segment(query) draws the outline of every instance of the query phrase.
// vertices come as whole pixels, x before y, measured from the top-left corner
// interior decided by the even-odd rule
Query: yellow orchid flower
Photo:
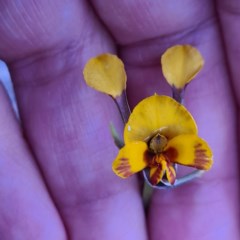
[[[112,167],[114,172],[121,178],[126,178],[146,168],[150,169],[149,181],[153,185],[157,185],[165,175],[170,184],[174,184],[176,177],[176,173],[174,167],[175,163],[203,170],[209,170],[213,163],[211,150],[207,143],[197,135],[197,127],[193,118],[184,106],[169,97],[165,96],[154,95],[143,100],[135,107],[124,129],[124,138],[125,146],[119,151],[118,155],[114,161]]]
[[[84,68],[83,74],[87,85],[98,91],[105,93],[111,96],[116,104],[123,120],[125,124],[124,135],[124,144],[112,125],[111,130],[115,142],[120,149],[118,155],[114,161],[112,167],[114,172],[122,178],[126,178],[142,170],[147,169],[147,178],[144,174],[145,179],[153,185],[158,185],[161,181],[166,187],[166,180],[173,185],[176,178],[175,164],[177,164],[193,167],[200,170],[209,170],[213,163],[211,150],[206,142],[197,135],[197,127],[193,118],[184,106],[180,104],[183,100],[185,87],[198,73],[204,65],[204,61],[199,51],[191,45],[176,45],[166,50],[161,59],[162,68],[163,74],[169,84],[171,85],[174,99],[166,96],[155,95],[145,99],[138,104],[130,115],[126,95],[126,74],[123,63],[117,56],[107,53],[99,55],[89,60]],[[199,175],[193,172],[190,177],[177,179],[176,186],[180,183],[186,182]]]

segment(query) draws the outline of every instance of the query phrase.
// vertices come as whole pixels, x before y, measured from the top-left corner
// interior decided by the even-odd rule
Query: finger
[[[48,194],[45,186],[35,166],[31,155],[25,143],[17,122],[3,88],[0,83],[0,100],[1,104],[0,111],[0,200],[0,233],[1,239],[27,239],[25,240],[32,239],[65,239],[65,232],[55,207]]]
[[[145,233],[143,213],[136,178],[122,181],[112,174],[111,163],[117,152],[108,130],[109,121],[113,121],[118,127],[122,127],[118,119],[118,114],[110,98],[94,92],[83,83],[82,71],[84,65],[89,58],[103,52],[113,52],[114,48],[110,38],[95,18],[92,11],[85,1],[26,1],[22,3],[21,10],[25,12],[27,17],[23,20],[20,14],[12,6],[16,7],[17,1],[7,4],[9,16],[2,12],[3,23],[0,32],[4,39],[2,46],[3,57],[8,60],[16,91],[23,125],[30,143],[36,155],[49,188],[68,230],[71,239],[93,239],[97,236],[101,239],[145,239]],[[18,39],[7,31],[12,20],[20,29],[16,28]],[[18,46],[15,53],[9,47],[13,45]],[[135,229],[138,225],[142,230]]]
[[[120,51],[127,65],[129,84],[129,98],[133,95],[134,105],[140,98],[156,93],[164,93],[168,90],[162,91],[161,86],[166,88],[165,84],[158,82],[158,78],[162,78],[159,63],[160,55],[170,46],[177,44],[191,44],[197,47],[205,58],[205,66],[203,72],[188,86],[186,99],[187,105],[195,117],[198,124],[200,136],[208,141],[213,150],[215,162],[212,170],[201,179],[180,188],[164,192],[155,192],[149,214],[149,227],[151,239],[157,239],[161,238],[168,239],[215,239],[238,238],[238,203],[238,192],[237,153],[235,123],[236,118],[235,107],[224,60],[224,52],[218,28],[214,7],[210,1],[185,1],[172,2],[166,1],[156,2],[144,1],[140,3],[132,0],[130,5],[125,2],[109,1],[103,5],[101,1],[94,1],[97,10],[105,23],[110,29],[114,37],[122,44]],[[121,8],[121,21],[115,17],[116,21],[109,21],[110,16],[109,11],[115,8],[114,17]]]
[[[224,40],[224,45],[226,50],[229,70],[231,74],[231,78],[233,81],[235,93],[235,95],[239,103],[240,101],[238,92],[240,88],[239,76],[240,74],[239,64],[240,56],[240,48],[239,44],[240,40],[239,26],[240,16],[240,5],[239,1],[235,0],[226,1],[218,0],[217,3],[218,14],[219,14],[223,38]]]

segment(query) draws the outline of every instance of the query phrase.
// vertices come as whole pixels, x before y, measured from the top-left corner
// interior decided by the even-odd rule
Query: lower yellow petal
[[[146,143],[138,141],[139,142],[132,142],[127,144],[119,151],[118,155],[114,161],[112,165],[112,168],[115,174],[122,178],[126,178],[137,172],[138,172],[144,169],[147,165],[151,157],[149,153],[148,152],[148,147]]]
[[[151,184],[153,185],[157,185],[162,179],[165,173],[166,169],[166,163],[167,162],[163,161],[159,165],[155,167],[151,167],[150,170],[150,174],[149,179]]]
[[[166,176],[169,183],[173,185],[175,181],[176,177],[176,172],[174,168],[171,163],[167,163],[166,166]]]
[[[179,164],[197,168],[198,169],[205,170],[209,170],[211,167],[213,163],[213,159],[212,158],[213,156],[210,148],[206,142],[202,139],[195,135],[191,135],[188,134],[184,135],[180,135],[170,140],[167,145],[164,151],[164,155],[168,161]]]

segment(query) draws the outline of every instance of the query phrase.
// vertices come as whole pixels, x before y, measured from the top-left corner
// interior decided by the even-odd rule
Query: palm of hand
[[[227,13],[228,6],[219,0],[218,5],[221,22],[218,23],[213,4],[208,1],[195,2],[184,0],[175,3],[142,1],[94,1],[90,4],[83,1],[32,1],[0,1],[0,20],[0,57],[8,63],[13,80],[18,101],[24,134],[28,138],[26,144],[10,110],[6,99],[1,90],[1,124],[0,199],[0,232],[4,239],[67,239],[111,239],[147,239],[147,227],[151,239],[196,239],[238,239],[238,225],[237,186],[238,182],[237,155],[236,111],[231,84],[238,86],[237,78],[239,57],[233,50],[237,48],[238,36],[234,17]],[[108,125],[110,120],[122,127],[116,110],[110,99],[87,88],[82,79],[82,68],[89,58],[103,52],[118,52],[127,65],[129,98],[132,107],[142,98],[150,95],[157,91],[168,94],[167,85],[163,83],[159,63],[159,57],[166,48],[173,44],[189,43],[197,46],[205,58],[205,67],[198,79],[189,86],[186,98],[187,105],[197,120],[201,136],[208,140],[213,149],[215,161],[214,169],[200,180],[175,190],[164,192],[156,192],[153,197],[147,218],[145,220],[137,179],[133,177],[126,181],[117,178],[111,171],[111,163],[117,152],[108,131]],[[224,60],[227,52],[229,61],[229,70]],[[219,27],[223,28],[225,35],[220,32]]]

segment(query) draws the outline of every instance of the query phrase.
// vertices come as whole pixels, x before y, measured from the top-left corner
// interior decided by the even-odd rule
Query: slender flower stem
[[[174,99],[181,104],[183,104],[184,98],[185,88],[181,89],[177,88],[174,87],[176,86],[172,86],[172,95],[173,99]]]
[[[143,202],[145,209],[147,209],[149,205],[151,197],[153,193],[153,188],[145,181],[144,180],[143,190],[142,194]]]
[[[115,145],[120,149],[124,146],[124,142],[122,138],[120,136],[112,123],[110,123],[110,126],[111,134],[114,140]]]
[[[120,97],[114,98],[113,99],[117,107],[122,119],[124,124],[126,124],[128,120],[129,116],[131,112],[129,106],[127,98],[126,91],[123,91],[122,95]]]

